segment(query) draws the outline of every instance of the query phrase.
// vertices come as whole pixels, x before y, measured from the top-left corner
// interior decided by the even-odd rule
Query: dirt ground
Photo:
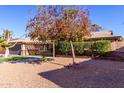
[[[124,63],[122,62],[115,62],[103,60],[94,60],[90,59],[78,58],[77,57],[76,62],[78,62],[81,64],[76,68],[72,68],[68,69],[63,66],[65,65],[69,65],[67,64],[72,63],[72,58],[68,58],[58,57],[53,62],[49,62],[38,64],[21,63],[9,64],[0,64],[0,87],[10,87],[17,88],[15,87],[22,88],[41,88],[64,87],[75,87],[73,88],[80,87],[104,87],[124,87]]]

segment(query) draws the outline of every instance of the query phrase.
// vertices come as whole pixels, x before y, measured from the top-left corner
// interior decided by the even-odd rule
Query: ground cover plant
[[[5,58],[0,58],[0,62],[6,62],[13,61],[26,59],[30,58],[32,57],[20,56],[15,56],[11,57]]]

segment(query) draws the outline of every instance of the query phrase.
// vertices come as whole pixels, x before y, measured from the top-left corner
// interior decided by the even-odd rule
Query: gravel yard
[[[77,58],[77,62],[81,62],[78,68],[72,68],[68,69],[63,67],[63,65],[67,65],[67,64],[71,63],[72,59],[70,58],[66,58],[58,57],[57,56],[56,61],[38,64],[21,63],[9,64],[0,64],[0,87],[11,87],[16,88],[14,87],[22,88],[26,88],[24,87],[30,88],[34,88],[45,87],[49,88],[54,87],[124,87],[124,63],[122,62],[115,62],[103,60],[93,60],[81,58]]]

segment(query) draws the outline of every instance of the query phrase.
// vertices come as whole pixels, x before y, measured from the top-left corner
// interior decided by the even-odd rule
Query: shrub
[[[0,46],[0,54],[4,54],[5,52],[5,48],[1,48]]]
[[[92,54],[92,43],[94,42],[89,41],[87,42],[85,42],[84,47],[84,55],[91,56]]]
[[[84,43],[82,42],[75,42],[74,41],[73,46],[74,44],[75,54],[80,55],[84,54]]]
[[[111,42],[107,40],[98,40],[100,41],[95,41],[93,45],[93,51],[98,54],[101,55],[103,55],[111,50]]]
[[[77,55],[86,55],[90,56],[95,54],[98,55],[103,55],[107,52],[109,52],[111,47],[109,46],[111,46],[111,42],[107,40],[99,40],[97,41],[93,41],[79,42],[73,42],[73,44],[76,56]],[[66,55],[71,53],[71,48],[70,43],[65,41],[60,41],[62,42],[59,42],[56,44],[56,48],[57,54],[66,54]]]
[[[92,52],[91,47],[91,42],[74,42],[73,45],[74,45],[75,53],[78,55],[91,55]]]
[[[71,47],[70,48],[70,43],[65,41],[61,41],[57,43],[56,47],[59,54],[67,54],[65,55],[69,54]]]

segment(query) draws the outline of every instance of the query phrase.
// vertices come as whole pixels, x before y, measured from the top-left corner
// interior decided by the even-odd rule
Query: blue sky
[[[116,35],[120,35],[124,37],[124,6],[100,6],[96,5],[98,6],[83,6],[84,8],[88,8],[90,12],[90,19],[92,23],[95,23],[99,25],[108,30],[112,30],[115,36]],[[27,22],[31,16],[32,17],[36,12],[36,6],[0,6],[0,34],[1,34],[3,29],[9,29],[13,31],[15,37],[19,37],[23,35],[24,33],[25,35],[25,29]]]
[[[27,32],[25,32],[26,25],[27,23],[31,16],[32,17],[36,12],[36,6],[0,6],[0,34],[2,33],[3,29],[8,29],[12,31],[13,31],[14,35],[14,37],[21,38],[19,37],[23,35]]]
[[[116,35],[120,35],[124,37],[124,6],[119,6],[115,5],[117,6],[86,6],[86,8],[88,8],[90,12],[90,18],[92,23],[95,23],[99,25],[108,30],[112,30],[115,36]]]

